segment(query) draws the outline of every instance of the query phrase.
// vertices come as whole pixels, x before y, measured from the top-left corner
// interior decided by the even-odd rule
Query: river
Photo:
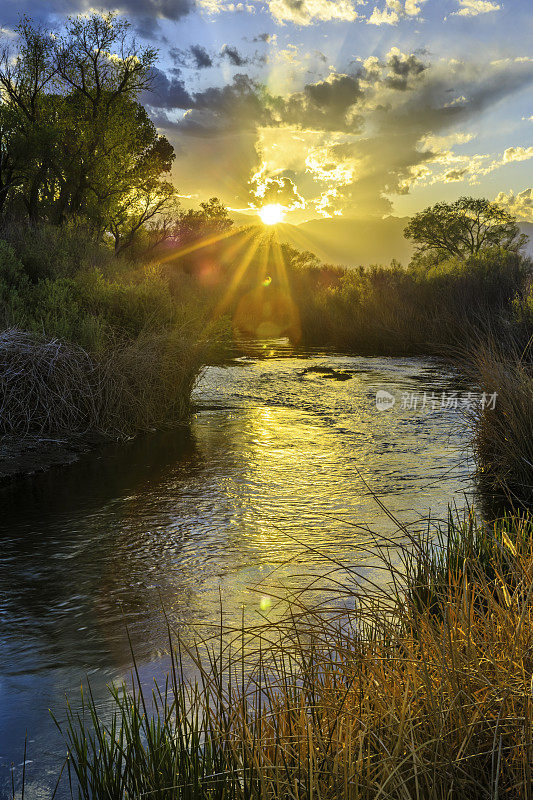
[[[161,608],[163,603],[172,625],[192,631],[218,619],[221,603],[226,613],[252,620],[269,605],[274,585],[289,593],[313,576],[327,576],[329,555],[364,570],[369,557],[359,549],[365,524],[380,533],[389,534],[395,527],[376,501],[376,495],[398,519],[411,524],[428,515],[443,517],[450,502],[460,508],[473,497],[468,432],[459,409],[447,400],[452,392],[467,393],[453,373],[435,360],[314,355],[303,358],[278,345],[264,344],[261,357],[241,357],[225,367],[207,367],[194,392],[195,412],[190,425],[174,431],[143,436],[125,444],[113,444],[83,457],[78,463],[13,483],[0,490],[2,539],[0,585],[0,797],[6,796],[12,761],[19,776],[27,731],[26,798],[49,797],[65,750],[49,714],[50,707],[62,719],[66,693],[74,704],[78,703],[80,683],[88,677],[98,700],[105,705],[106,684],[126,675],[131,664],[126,625],[144,678],[163,675],[168,665],[166,628]],[[376,391],[392,394],[395,403],[386,411],[376,407]],[[343,381],[309,369],[326,366],[345,372]]]

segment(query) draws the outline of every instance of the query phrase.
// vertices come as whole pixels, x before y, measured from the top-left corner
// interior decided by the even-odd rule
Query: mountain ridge
[[[409,217],[396,217],[391,215],[383,218],[374,217],[362,218],[339,217],[315,219],[296,225],[289,223],[280,223],[275,227],[280,241],[301,250],[311,251],[323,262],[353,268],[375,264],[388,265],[393,259],[405,265],[409,262],[414,251],[414,245],[403,237],[403,231],[409,221]],[[520,228],[529,238],[526,253],[533,258],[533,223],[519,222]],[[258,217],[237,213],[232,216],[237,225],[263,224]]]

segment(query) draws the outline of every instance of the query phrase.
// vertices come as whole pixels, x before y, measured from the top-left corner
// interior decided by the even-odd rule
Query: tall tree
[[[113,234],[118,252],[131,242],[138,228],[173,201],[174,191],[167,177],[174,155],[171,145],[157,131],[136,98],[149,84],[156,53],[152,48],[140,48],[130,34],[129,25],[112,14],[94,14],[69,19],[64,34],[57,36],[37,28],[25,19],[18,28],[18,47],[15,53],[7,46],[0,55],[0,211],[25,207],[30,219],[46,219],[58,225],[73,217],[84,217],[96,235]]]
[[[510,251],[518,251],[525,245],[526,237],[521,233],[515,218],[499,205],[488,200],[468,197],[462,197],[453,203],[440,202],[420,212],[414,216],[404,230],[404,236],[418,244],[417,255],[428,254],[439,258],[457,256],[462,258],[478,254],[482,251],[495,247],[500,247]]]
[[[185,247],[194,242],[201,240],[206,242],[227,232],[232,228],[233,222],[229,217],[227,209],[217,197],[212,197],[206,202],[201,202],[199,209],[190,209],[181,213],[176,221],[173,234],[176,242],[180,247]]]

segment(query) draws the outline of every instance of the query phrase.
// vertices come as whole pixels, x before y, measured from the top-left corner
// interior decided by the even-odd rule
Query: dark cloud
[[[275,38],[272,34],[268,33],[262,33],[252,38],[251,41],[255,43],[269,43]]]
[[[222,87],[212,87],[194,95],[194,108],[179,124],[180,131],[188,135],[212,137],[234,130],[255,131],[257,126],[275,124],[272,112],[259,86],[248,75],[236,74],[232,83]]]
[[[362,98],[364,93],[360,85],[360,75],[331,75],[327,80],[306,84],[303,92],[291,96],[286,102],[284,114],[284,119],[288,122],[305,127],[324,130],[344,129],[347,124],[347,115],[350,109]],[[353,117],[348,124],[352,130],[356,121]]]
[[[190,48],[190,52],[194,59],[196,67],[199,69],[205,68],[213,66],[213,61],[211,57],[207,51],[203,46],[199,45],[192,45]]]
[[[469,172],[469,168],[465,168],[461,169],[453,169],[446,172],[444,176],[444,182],[454,182],[459,181],[463,179],[467,176]]]
[[[236,47],[228,45],[224,45],[221,51],[221,56],[228,59],[232,65],[240,67],[248,63],[248,59],[239,53]]]
[[[150,38],[157,32],[159,19],[179,20],[191,13],[196,6],[195,0],[119,0],[111,5],[113,9],[125,15],[139,33]],[[37,22],[46,22],[56,15],[72,15],[89,12],[94,8],[94,4],[89,0],[29,0],[25,3],[11,2],[3,2],[0,6],[0,25],[9,27],[17,24],[22,14],[27,13]]]
[[[185,50],[173,47],[170,47],[169,54],[174,63],[181,67],[200,69],[208,68],[214,66],[214,60],[205,47],[199,44],[195,44]]]
[[[390,73],[385,79],[386,85],[397,90],[404,91],[410,87],[410,78],[414,79],[426,70],[427,66],[412,54],[408,56],[398,53],[391,53],[388,58],[387,64],[390,69]]]
[[[194,101],[192,97],[188,92],[182,79],[177,75],[170,78],[163,72],[157,68],[153,68],[151,89],[147,90],[142,94],[141,101],[152,108],[165,109],[189,109],[193,107]]]

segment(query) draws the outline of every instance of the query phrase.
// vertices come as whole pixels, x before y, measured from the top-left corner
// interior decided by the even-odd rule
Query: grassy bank
[[[0,433],[12,435],[74,435],[94,433],[120,437],[174,423],[188,414],[191,390],[204,362],[214,356],[218,341],[225,336],[223,323],[207,324],[204,312],[190,297],[177,298],[170,293],[168,281],[156,265],[116,259],[106,246],[97,244],[81,230],[11,223],[2,227],[0,242],[0,313],[2,332],[0,336]]]
[[[518,336],[515,330],[499,340],[489,337],[479,342],[472,352],[468,371],[487,394],[497,393],[497,400],[494,406],[479,407],[473,408],[472,417],[477,473],[480,488],[485,495],[516,508],[530,508],[533,501],[533,354],[531,350],[531,337],[533,330],[528,326],[524,335]]]
[[[266,622],[250,632],[228,634],[225,645],[211,644],[210,657],[197,658],[198,681],[189,684],[183,677],[177,639],[169,681],[146,697],[135,676],[133,688],[113,691],[114,720],[105,724],[88,695],[81,716],[71,711],[63,729],[69,746],[69,768],[73,785],[79,782],[81,798],[250,798],[280,800],[290,798],[402,798],[528,798],[531,793],[533,706],[531,698],[533,607],[533,531],[530,519],[513,517],[482,528],[471,518],[459,523],[451,520],[436,538],[408,536],[401,566],[391,572],[388,588],[380,590],[369,582],[358,588],[348,571],[340,584],[355,609],[347,614],[307,609],[304,594],[287,617],[271,626]]]
[[[463,348],[476,341],[483,332],[518,324],[518,309],[522,307],[532,269],[530,261],[514,253],[495,250],[467,259],[449,258],[432,265],[402,267],[394,264],[389,268],[378,267],[356,270],[339,270],[326,281],[320,268],[294,270],[292,279],[301,317],[304,340],[311,344],[327,344],[336,348],[368,355],[448,355],[458,347]]]

